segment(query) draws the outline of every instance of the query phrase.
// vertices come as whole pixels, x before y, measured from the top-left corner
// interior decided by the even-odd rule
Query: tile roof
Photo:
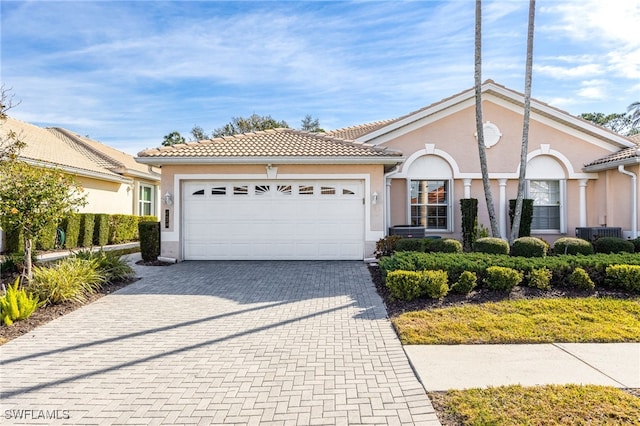
[[[137,154],[141,158],[147,157],[176,158],[212,158],[271,157],[351,157],[355,158],[368,157],[401,157],[401,153],[331,136],[323,133],[312,133],[286,128],[279,128],[195,142],[145,150]]]
[[[159,180],[158,175],[149,173],[147,166],[136,163],[133,157],[93,140],[82,137],[68,130],[57,128],[42,128],[8,116],[6,121],[1,124],[3,133],[7,129],[15,131],[19,138],[27,144],[20,152],[18,157],[26,161],[50,164],[57,167],[69,169],[79,174],[100,175],[109,180],[121,180],[128,170],[135,170],[138,175],[142,173],[151,180]],[[125,159],[128,155],[129,159]]]
[[[624,164],[629,163],[634,164],[640,164],[640,134],[631,136],[627,138],[637,145],[636,146],[628,147],[616,152],[603,157],[585,165],[585,168],[593,168],[593,167],[610,165],[613,167],[619,164]]]
[[[388,119],[390,120],[385,120],[364,124],[348,127],[327,131],[326,134],[337,138],[345,139],[350,140],[354,140],[366,134],[370,133],[383,127],[395,121],[397,119]]]

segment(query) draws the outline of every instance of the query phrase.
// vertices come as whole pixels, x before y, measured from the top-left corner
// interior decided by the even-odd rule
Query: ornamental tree
[[[30,281],[32,277],[32,253],[33,241],[38,238],[46,227],[52,223],[57,223],[77,208],[86,204],[85,196],[81,187],[77,185],[72,177],[56,169],[34,167],[24,162],[16,160],[0,162],[0,214],[5,229],[11,229],[22,233],[24,238],[24,248],[25,264],[23,272],[23,277]]]

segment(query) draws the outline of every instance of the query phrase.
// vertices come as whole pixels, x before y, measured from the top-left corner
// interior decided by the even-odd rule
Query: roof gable
[[[435,120],[464,108],[475,104],[475,90],[471,88],[439,101],[401,117],[387,121],[385,125],[375,128],[368,132],[360,135],[356,140],[377,145],[382,144],[398,136],[411,131],[423,125],[426,121]],[[562,126],[576,130],[588,136],[615,146],[621,149],[636,146],[630,139],[583,119],[574,116],[564,111],[532,98],[531,103],[531,111]],[[486,80],[482,86],[482,94],[487,96],[483,100],[492,99],[500,100],[522,110],[524,106],[524,95],[498,84],[491,80]]]

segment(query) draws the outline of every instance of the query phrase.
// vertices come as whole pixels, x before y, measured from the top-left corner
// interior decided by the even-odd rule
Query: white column
[[[499,227],[500,233],[503,239],[509,239],[507,232],[507,219],[508,209],[506,197],[506,193],[507,179],[500,179],[498,180],[500,188],[499,195]]]
[[[464,189],[464,198],[469,199],[467,198],[471,198],[471,185],[472,179],[468,178],[464,178],[466,179],[463,179]]]
[[[579,182],[579,227],[587,227],[587,211],[586,194],[586,190],[588,179],[580,179]]]
[[[406,216],[406,224],[411,224],[411,179],[407,177],[406,182],[406,195],[407,193],[406,202],[407,209]]]

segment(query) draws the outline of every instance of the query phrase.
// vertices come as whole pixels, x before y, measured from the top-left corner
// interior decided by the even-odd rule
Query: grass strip
[[[575,343],[640,342],[640,298],[630,299],[590,298],[554,298],[550,299],[512,300],[474,305],[408,312],[395,317],[392,321],[403,344],[455,344],[520,343]]]
[[[529,387],[515,385],[482,389],[454,390],[443,393],[433,393],[429,395],[438,411],[447,420],[446,424],[473,425],[619,425],[625,424],[634,425],[640,424],[640,398],[613,387],[589,385],[553,385]]]

